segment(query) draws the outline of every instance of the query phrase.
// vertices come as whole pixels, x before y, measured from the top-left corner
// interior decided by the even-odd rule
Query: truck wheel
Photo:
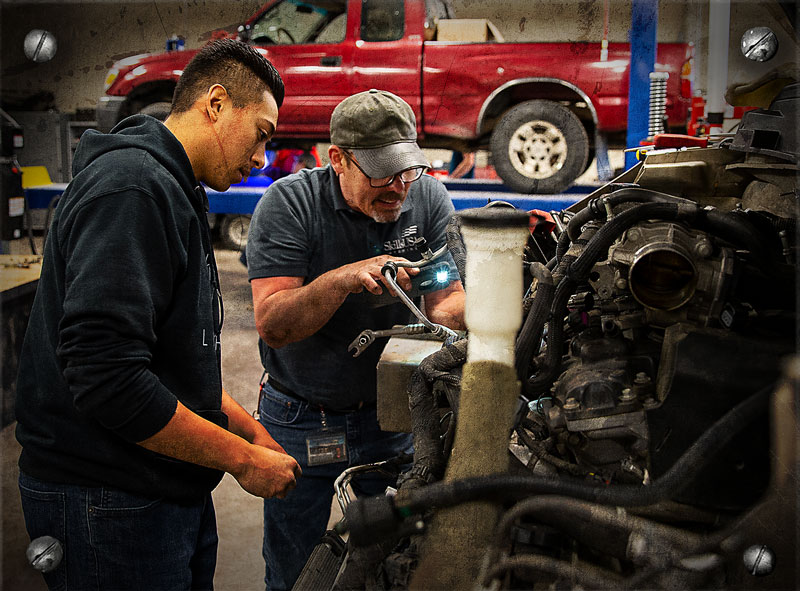
[[[588,135],[578,117],[567,108],[555,102],[543,100],[531,100],[515,106],[503,116],[493,131],[490,142],[493,163],[496,171],[506,185],[519,193],[559,193],[566,189],[586,169],[589,147]]]
[[[238,251],[242,251],[246,245],[251,216],[249,215],[225,215],[219,227],[219,235],[222,247],[228,249]]]
[[[169,102],[160,101],[147,105],[140,110],[139,114],[149,115],[161,121],[165,120],[169,114],[171,107],[171,103]]]

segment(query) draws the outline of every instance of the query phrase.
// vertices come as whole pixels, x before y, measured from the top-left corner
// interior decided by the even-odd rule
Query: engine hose
[[[706,209],[701,211],[709,232],[724,239],[729,242],[743,246],[750,251],[757,261],[764,262],[769,262],[768,247],[758,238],[759,232],[755,225],[741,215],[723,212],[713,209]]]
[[[365,497],[354,501],[347,506],[344,523],[337,530],[340,534],[349,529],[351,542],[355,545],[373,544],[377,538],[394,535],[405,518],[430,510],[482,499],[505,500],[518,500],[531,495],[561,495],[608,505],[630,507],[651,505],[671,498],[692,483],[694,479],[738,433],[766,411],[774,384],[755,393],[730,410],[690,446],[665,474],[650,486],[616,485],[602,487],[568,479],[535,476],[493,475],[436,483],[413,489],[401,489],[394,498],[383,496]]]
[[[487,582],[499,577],[510,570],[518,569],[531,571],[535,573],[546,572],[578,584],[579,588],[594,589],[616,589],[625,581],[617,574],[583,561],[569,562],[542,555],[529,554],[515,556],[505,559],[491,566],[486,577]]]
[[[632,187],[627,187],[594,199],[583,209],[578,212],[570,219],[566,231],[569,239],[574,241],[580,233],[581,227],[593,219],[605,220],[607,215],[606,204],[613,209],[617,205],[628,202],[637,203],[652,203],[656,202],[665,203],[694,203],[688,199],[682,198],[648,189]]]
[[[643,506],[669,499],[691,484],[693,480],[729,442],[738,433],[766,410],[774,385],[770,385],[750,396],[725,414],[688,448],[669,470],[649,486],[618,485],[601,487],[571,480],[547,478],[531,475],[527,476],[497,475],[464,479],[448,482],[439,482],[415,490],[399,492],[394,501],[395,508],[403,514],[416,514],[432,507],[442,507],[489,497],[502,499],[523,497],[532,494],[557,494],[614,506]]]
[[[574,241],[579,234],[581,227],[593,219],[604,220],[607,215],[605,204],[612,208],[622,203],[632,202],[647,203],[675,203],[694,204],[691,200],[643,188],[630,187],[618,190],[608,195],[594,199],[587,206],[572,217],[566,229],[569,240]],[[768,248],[758,239],[759,233],[757,227],[742,216],[713,209],[703,209],[697,222],[697,226],[734,244],[740,244],[753,253],[757,261],[766,261]]]
[[[540,522],[565,530],[574,538],[617,558],[630,559],[640,564],[662,564],[680,556],[688,550],[700,547],[704,540],[701,535],[622,512],[610,507],[562,496],[545,495],[530,498],[519,502],[503,515],[496,528],[493,542],[489,548],[486,563],[493,564],[500,559],[500,551],[507,542],[514,524],[521,517],[532,515]],[[615,538],[607,534],[609,529],[626,532],[627,538]],[[637,540],[632,544],[630,538],[635,534]]]
[[[552,275],[546,267],[539,263],[531,263],[529,267],[531,273],[538,282],[535,296],[530,310],[517,337],[515,347],[515,361],[518,379],[523,382],[526,378],[531,359],[537,353],[542,336],[543,328],[551,308],[553,295],[555,291]]]
[[[557,258],[557,264],[553,273],[554,285],[558,285],[566,274],[572,262],[582,253],[602,226],[598,221],[587,225],[579,237],[573,242],[567,242],[570,246],[561,258]]]
[[[446,240],[448,249],[452,256],[463,285],[466,287],[466,274],[465,270],[466,262],[466,250],[460,230],[461,226],[461,217],[457,215],[453,215],[450,219],[446,227]]]
[[[573,476],[582,478],[586,478],[591,475],[591,471],[583,468],[576,464],[568,462],[551,454],[547,451],[545,442],[535,440],[529,435],[525,431],[522,427],[517,427],[516,431],[519,437],[530,450],[535,458]]]
[[[555,257],[556,261],[560,261],[566,253],[572,241],[568,234],[566,230],[561,232],[558,239],[556,249],[556,253]]]
[[[439,435],[440,416],[432,395],[431,385],[435,380],[448,376],[450,371],[464,364],[466,360],[467,339],[462,339],[437,351],[425,358],[413,372],[408,385],[409,408],[411,417],[414,446],[414,462],[410,471],[401,476],[400,481],[401,487],[411,488],[442,478],[446,463]]]
[[[536,375],[524,382],[524,393],[527,398],[532,399],[549,390],[559,373],[562,351],[564,330],[563,321],[568,300],[574,289],[574,284],[564,279],[559,285],[554,294],[548,330],[547,345],[544,365]]]
[[[533,397],[549,389],[559,372],[563,341],[563,319],[566,314],[567,303],[576,286],[586,280],[593,266],[623,232],[642,220],[655,219],[677,220],[682,219],[694,220],[697,216],[699,207],[691,202],[677,204],[657,202],[643,204],[623,212],[601,227],[591,238],[581,254],[571,263],[569,255],[565,256],[554,275],[554,280],[560,276],[562,268],[566,268],[563,279],[558,283],[554,297],[549,321],[547,354],[544,369],[528,381],[525,387],[526,396]]]

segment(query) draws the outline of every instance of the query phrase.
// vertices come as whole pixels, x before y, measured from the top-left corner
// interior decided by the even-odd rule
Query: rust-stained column
[[[462,215],[462,232],[467,252],[466,322],[469,333],[467,360],[463,371],[458,420],[452,452],[445,476],[446,481],[508,472],[508,443],[520,387],[514,369],[514,341],[522,321],[522,253],[528,234],[528,214],[518,210],[496,207],[465,211]],[[435,516],[422,549],[422,560],[411,584],[411,589],[468,589],[474,585],[486,547],[498,518],[499,506],[491,502],[471,502],[440,510]]]

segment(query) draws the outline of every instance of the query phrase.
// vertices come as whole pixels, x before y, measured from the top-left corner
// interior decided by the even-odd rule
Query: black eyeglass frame
[[[418,180],[429,167],[424,166],[412,167],[388,177],[389,181],[382,184],[373,184],[377,180],[368,175],[359,164],[352,153],[346,150],[342,149],[342,152],[348,160],[350,160],[369,181],[372,188],[381,188],[389,186],[394,183],[395,179],[399,177],[402,183],[405,185],[412,183]],[[410,180],[403,179],[402,175],[412,171],[416,172],[416,177]]]

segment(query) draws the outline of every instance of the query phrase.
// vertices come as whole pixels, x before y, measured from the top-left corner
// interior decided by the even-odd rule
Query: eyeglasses
[[[394,183],[395,179],[399,177],[404,184],[409,184],[419,179],[428,167],[416,167],[407,169],[389,177],[375,178],[369,176],[358,163],[352,153],[342,150],[347,159],[351,161],[369,181],[372,188],[380,188],[388,186]]]

